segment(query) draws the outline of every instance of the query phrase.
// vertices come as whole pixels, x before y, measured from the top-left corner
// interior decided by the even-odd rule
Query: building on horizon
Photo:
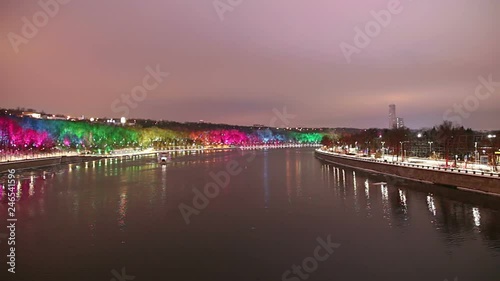
[[[394,104],[390,104],[389,107],[389,129],[397,128],[397,124],[396,109],[396,105]]]
[[[397,129],[403,128],[405,127],[404,122],[404,118],[397,117],[396,120],[397,120],[396,123]]]
[[[398,129],[403,128],[405,127],[404,122],[404,118],[398,117],[397,118],[396,111],[396,105],[394,104],[390,104],[389,107],[389,129]]]

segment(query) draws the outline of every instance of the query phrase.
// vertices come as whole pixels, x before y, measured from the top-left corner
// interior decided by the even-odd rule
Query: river
[[[0,280],[58,281],[87,280],[115,281],[126,280],[262,280],[319,280],[355,280],[500,281],[500,198],[385,177],[328,164],[315,158],[311,148],[250,151],[232,150],[217,152],[177,153],[167,166],[159,166],[155,157],[143,156],[119,159],[104,159],[92,162],[16,172],[19,186],[16,208],[16,274],[8,274],[5,259],[8,247],[4,239],[0,238],[1,267]],[[5,191],[2,195],[1,222],[7,217],[7,199]],[[211,193],[203,200],[198,199],[206,186]],[[228,184],[220,187],[214,177]]]

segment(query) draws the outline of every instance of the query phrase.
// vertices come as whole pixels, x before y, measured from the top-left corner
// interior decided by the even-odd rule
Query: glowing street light
[[[405,143],[409,143],[409,141],[400,141],[401,147],[401,162],[404,162],[404,148],[403,150],[404,146],[403,146],[404,144]]]
[[[497,171],[497,168],[495,158],[495,149],[493,145],[493,138],[496,138],[496,135],[489,134],[487,137],[490,139],[491,146],[491,150],[492,156],[491,154],[492,161],[491,163],[493,171]]]
[[[400,141],[401,147],[401,161],[403,162],[404,161],[403,150],[403,143],[405,142]]]

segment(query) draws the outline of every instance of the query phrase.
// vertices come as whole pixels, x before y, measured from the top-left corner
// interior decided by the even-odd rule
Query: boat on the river
[[[158,158],[159,164],[165,165],[170,162],[171,162],[171,156],[167,153],[160,153]]]

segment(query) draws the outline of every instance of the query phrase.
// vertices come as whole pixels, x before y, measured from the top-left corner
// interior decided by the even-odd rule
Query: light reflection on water
[[[348,249],[338,255],[338,259],[323,270],[325,277],[311,280],[325,280],[334,275],[336,280],[351,280],[337,275],[341,268],[334,263],[347,262],[342,266],[347,268],[352,264],[361,264],[371,257],[383,255],[386,261],[371,261],[378,270],[384,270],[383,264],[391,263],[396,268],[407,269],[415,265],[408,264],[399,256],[385,256],[385,252],[401,254],[399,248],[408,246],[416,260],[425,261],[439,269],[434,272],[436,278],[425,280],[441,280],[442,271],[461,270],[459,264],[467,259],[482,259],[482,265],[474,273],[476,277],[482,271],[492,273],[491,265],[500,261],[500,234],[499,199],[433,186],[404,182],[385,184],[384,176],[376,176],[318,161],[312,154],[293,149],[257,152],[257,156],[240,175],[232,177],[230,183],[198,216],[194,216],[192,225],[186,227],[177,208],[179,202],[191,202],[193,188],[201,189],[210,180],[209,171],[222,171],[226,162],[232,159],[241,160],[241,156],[234,152],[211,153],[191,153],[184,156],[175,155],[172,163],[166,166],[159,166],[155,157],[138,157],[96,160],[91,162],[17,173],[17,194],[20,220],[28,222],[21,226],[19,233],[25,244],[38,249],[46,249],[35,242],[40,235],[55,250],[51,260],[58,260],[67,247],[82,255],[82,264],[93,263],[85,258],[85,253],[112,268],[117,266],[106,262],[119,253],[128,269],[138,262],[145,269],[158,262],[156,256],[170,255],[168,261],[180,268],[191,268],[190,261],[200,253],[190,249],[208,247],[214,244],[225,250],[212,250],[215,262],[236,263],[247,255],[257,257],[268,248],[275,262],[288,266],[304,258],[294,251],[303,244],[305,254],[313,245],[308,244],[308,239],[314,242],[317,236],[331,234]],[[38,270],[44,270],[48,262],[43,253],[35,253],[27,260],[32,264],[39,264]],[[254,278],[265,276],[265,280],[279,279],[282,266],[269,270]],[[289,245],[277,251],[268,244],[261,245],[256,242],[263,243],[267,241]],[[137,253],[145,249],[153,254],[139,257],[128,252]],[[233,252],[242,246],[244,251],[234,259]],[[20,248],[20,255],[28,256],[26,248]],[[61,249],[57,248],[52,239],[61,241]],[[436,260],[430,260],[426,253],[436,254]],[[144,276],[148,276],[148,272],[133,268]],[[147,259],[148,265],[142,264],[141,258]],[[362,244],[364,253],[355,247]],[[5,191],[0,196],[6,202]],[[5,215],[5,210],[0,210],[0,216]],[[254,246],[245,248],[246,243]]]
[[[428,208],[432,215],[435,216],[436,216],[436,208],[433,196],[434,195],[430,194],[427,197],[427,202]]]
[[[481,217],[479,208],[475,207],[473,209],[474,224],[478,227],[481,226]]]
[[[429,192],[424,196],[422,192],[414,190],[410,187],[405,187],[420,185],[417,183],[405,182],[403,186],[393,186],[386,184],[381,184],[379,189],[373,189],[372,181],[364,176],[359,176],[355,170],[334,166],[331,171],[332,164],[322,164],[322,171],[325,175],[324,178],[329,179],[330,174],[334,177],[339,176],[339,168],[343,176],[348,170],[352,175],[352,203],[354,211],[359,212],[357,207],[360,199],[363,199],[358,195],[357,188],[357,183],[360,178],[364,178],[364,193],[365,213],[366,217],[372,218],[372,211],[377,212],[376,206],[380,207],[382,217],[386,219],[389,227],[399,216],[392,216],[396,211],[390,209],[394,208],[400,211],[402,215],[401,218],[405,221],[412,221],[411,210],[415,211],[415,204],[424,204],[429,214],[428,220],[434,227],[437,231],[449,231],[450,227],[445,224],[449,222],[460,225],[456,233],[448,233],[452,237],[451,243],[465,239],[470,230],[475,230],[478,234],[487,229],[493,230],[495,232],[484,236],[483,238],[495,237],[492,244],[492,249],[500,250],[500,228],[498,228],[500,221],[499,213],[500,205],[499,198],[492,196],[488,196],[461,191],[449,189],[445,187],[433,186],[429,186],[426,188],[437,188],[441,194],[437,200],[436,194]],[[374,192],[380,192],[380,204],[372,201],[372,196]],[[489,226],[485,226],[482,217],[483,212],[489,213]],[[335,181],[335,188],[339,190],[343,190],[345,186],[345,182]],[[495,209],[484,209],[475,205],[479,202],[490,202],[486,205]],[[468,197],[473,197],[475,202],[466,203],[459,201]],[[391,200],[393,195],[396,196],[395,200]],[[449,193],[451,198],[446,198]],[[408,200],[409,196],[414,200]],[[335,191],[335,196],[339,197]],[[329,180],[326,184],[330,185]],[[341,200],[345,200],[344,196]],[[397,205],[393,204],[397,201]]]
[[[118,220],[118,225],[121,231],[124,231],[125,225],[126,227],[125,220],[126,222],[127,202],[127,189],[126,187],[121,191],[120,198],[119,206],[118,215],[119,213]]]
[[[143,171],[157,171],[154,158],[150,158],[145,165],[129,166],[119,165],[145,157],[134,157],[130,159],[103,159],[80,164],[71,164],[66,167],[59,167],[48,170],[25,172],[17,175],[16,198],[20,201],[28,200],[32,197],[38,202],[37,207],[40,214],[45,212],[44,199],[46,181],[54,181],[61,177],[65,178],[67,185],[67,192],[69,193],[75,181],[72,177],[79,179],[87,172],[92,179],[98,173],[102,172],[105,177],[114,177],[120,175],[120,171],[126,169],[129,175],[121,181],[138,180]],[[349,170],[329,164],[321,164],[321,170],[326,186],[334,185],[333,194],[344,201],[351,200],[355,212],[360,212],[359,206],[363,201],[367,218],[372,216],[372,193],[379,193],[380,207],[384,218],[391,224],[392,203],[398,201],[398,209],[404,214],[404,220],[412,219],[409,211],[411,207],[408,198],[409,189],[382,184],[379,189],[373,189],[369,178],[358,174],[353,170]],[[292,152],[287,149],[284,163],[285,175],[285,183],[288,201],[292,202],[295,198],[305,196],[302,181],[302,163],[292,156]],[[425,197],[425,203],[428,211],[431,215],[430,223],[436,222],[436,217],[443,216],[442,212],[453,213],[442,209],[447,208],[446,204],[438,206],[434,194],[429,192]],[[118,226],[122,229],[126,226],[127,198],[128,189],[126,185],[120,189],[118,209]],[[181,159],[171,165],[171,167],[177,167],[227,161],[228,155],[218,155],[214,154],[212,159]],[[264,206],[269,208],[270,196],[268,152],[265,152],[262,172],[263,176]],[[482,211],[480,207],[461,203],[463,207],[470,210],[470,220],[478,231],[485,226],[482,222]],[[163,202],[167,201],[168,185],[168,166],[163,166],[160,170],[160,197]],[[74,193],[72,213],[79,213],[81,199],[78,193]],[[6,198],[5,183],[1,185],[0,198],[5,204]],[[358,192],[358,183],[360,179],[364,182],[363,198]],[[92,209],[98,208],[96,199],[94,196],[90,202]],[[156,189],[151,185],[153,197],[149,198],[154,201]],[[32,215],[36,210],[31,207],[28,207]],[[349,172],[351,181],[347,181],[346,176]],[[398,196],[396,200],[391,199],[392,195]],[[196,157],[198,153],[193,152],[191,156]],[[347,189],[352,188],[352,193]],[[394,189],[394,193],[390,192]]]
[[[267,153],[264,158],[263,173],[263,177],[264,195],[264,202],[265,208],[268,208],[269,206],[269,181],[268,172],[269,174],[268,160]]]

